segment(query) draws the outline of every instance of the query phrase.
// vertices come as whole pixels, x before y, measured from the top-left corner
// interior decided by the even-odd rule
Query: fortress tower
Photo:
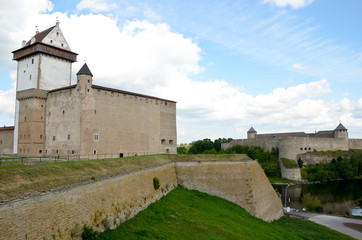
[[[247,132],[247,139],[255,139],[257,132],[252,126]]]
[[[343,138],[348,139],[348,130],[341,124],[343,123],[339,123],[339,124],[334,131],[334,138]]]
[[[71,82],[71,77],[72,63],[76,61],[77,54],[72,52],[59,26],[59,21],[56,25],[43,31],[37,33],[27,42],[24,40],[20,49],[13,51],[13,60],[18,61],[17,74],[17,96],[15,114],[14,145],[13,154],[18,153],[18,143],[22,151],[34,156],[42,153],[44,147],[45,103],[47,94],[47,90],[69,86]]]

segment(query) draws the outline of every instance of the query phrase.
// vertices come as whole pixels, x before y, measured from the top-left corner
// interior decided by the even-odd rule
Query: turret
[[[250,139],[254,139],[256,137],[257,131],[252,127],[248,130],[247,134],[247,138]]]
[[[343,138],[348,139],[348,130],[341,124],[343,123],[339,123],[339,124],[334,131],[334,138]]]
[[[85,63],[76,75],[77,75],[77,87],[78,91],[82,93],[86,93],[89,92],[92,85],[92,78],[93,76],[91,72],[86,63]]]

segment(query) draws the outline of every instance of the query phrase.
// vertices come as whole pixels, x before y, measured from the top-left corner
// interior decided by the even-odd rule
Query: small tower
[[[343,123],[339,123],[339,124],[334,131],[334,138],[343,138],[348,139],[348,130],[341,124]]]
[[[252,126],[247,132],[247,138],[250,139],[255,139],[257,132]]]
[[[71,82],[71,77],[72,63],[76,61],[77,54],[72,52],[59,26],[59,21],[56,25],[40,32],[37,30],[35,35],[27,42],[23,41],[20,49],[13,51],[13,60],[17,61],[18,65],[16,89],[17,93],[22,92],[21,99],[17,98],[15,107],[14,136],[14,147],[13,152],[14,154],[18,153],[18,137],[20,137],[19,128],[20,121],[24,121],[28,114],[19,113],[20,110],[25,109],[30,105],[34,105],[35,103],[24,103],[21,107],[19,101],[27,99],[39,99],[39,94],[44,101],[42,91],[54,89],[69,86]],[[44,102],[35,104],[42,105],[44,109]],[[19,119],[19,115],[23,115],[23,120]],[[35,92],[35,96],[28,95]],[[27,93],[23,91],[31,91]],[[38,121],[36,117],[34,121]],[[33,139],[28,139],[32,141]]]
[[[77,75],[77,91],[79,91],[81,93],[85,93],[89,92],[92,85],[92,79],[93,75],[88,67],[86,63],[81,67],[81,68],[76,75]]]

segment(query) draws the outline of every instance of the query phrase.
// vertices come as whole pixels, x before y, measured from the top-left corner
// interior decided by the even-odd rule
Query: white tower
[[[72,52],[59,26],[59,21],[56,25],[41,32],[36,31],[36,35],[31,38],[28,42],[24,41],[21,48],[12,52],[13,54],[13,60],[18,61],[17,74],[17,82],[16,87],[17,93],[21,91],[32,89],[49,90],[69,86],[71,82],[71,75],[72,63],[76,61],[77,53]],[[14,149],[13,153],[17,154],[19,119],[19,102],[17,98],[16,102],[16,106],[14,126]]]

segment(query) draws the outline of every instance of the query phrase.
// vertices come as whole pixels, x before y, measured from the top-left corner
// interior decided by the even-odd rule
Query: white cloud
[[[292,65],[292,68],[298,70],[304,70],[309,68],[306,66],[301,65],[301,64],[296,63]]]
[[[105,12],[110,10],[116,7],[118,5],[114,4],[111,4],[107,3],[107,0],[80,0],[82,1],[78,3],[76,7],[78,11],[79,10],[88,9],[92,12],[98,13],[99,12]]]
[[[277,7],[281,7],[283,8],[289,6],[293,8],[294,9],[296,9],[304,7],[312,3],[315,0],[264,0],[264,3],[271,3],[277,6]]]
[[[348,127],[360,126],[362,117],[353,113],[362,113],[362,99],[357,104],[345,97],[339,101],[323,101],[323,96],[330,94],[332,90],[329,82],[325,79],[284,88],[276,88],[267,94],[251,95],[223,80],[211,80],[204,82],[194,80],[193,76],[204,70],[200,65],[201,50],[195,41],[171,30],[166,23],[154,24],[147,21],[134,20],[121,22],[116,18],[100,14],[70,15],[59,13],[47,14],[51,2],[38,0],[33,11],[27,12],[15,3],[8,7],[7,11],[15,16],[23,12],[10,28],[11,19],[6,22],[0,21],[0,32],[5,28],[12,34],[0,35],[0,40],[5,43],[0,49],[0,67],[16,71],[16,64],[8,64],[12,56],[2,57],[7,53],[19,46],[22,39],[29,39],[34,33],[33,25],[39,25],[40,30],[50,27],[58,15],[60,20],[62,29],[72,50],[79,53],[78,62],[73,65],[73,74],[78,71],[85,59],[93,74],[95,84],[153,95],[177,101],[177,117],[180,141],[183,142],[206,137],[241,137],[239,130],[246,129],[252,125],[260,129],[276,131],[289,130],[296,128],[300,131],[308,130],[308,126],[314,127],[318,130],[335,126],[339,119]],[[0,115],[12,116],[14,111],[15,95],[15,89],[0,91]]]

